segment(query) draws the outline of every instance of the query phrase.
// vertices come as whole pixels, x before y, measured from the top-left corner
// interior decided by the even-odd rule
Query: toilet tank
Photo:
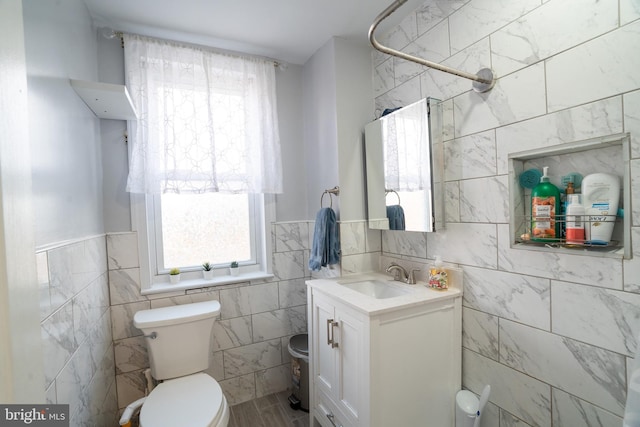
[[[169,379],[188,375],[206,370],[209,364],[210,344],[213,324],[220,311],[220,303],[216,301],[201,302],[139,311],[134,316],[134,326],[142,331],[145,336],[152,376],[158,380]]]

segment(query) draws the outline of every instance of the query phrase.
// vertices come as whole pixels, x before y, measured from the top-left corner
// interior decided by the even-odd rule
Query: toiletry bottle
[[[586,218],[585,223],[585,233],[586,243],[594,245],[607,245],[610,241],[615,223],[620,193],[620,180],[618,176],[605,173],[594,173],[586,176],[582,182],[582,200],[585,211]]]
[[[540,182],[531,192],[531,240],[541,242],[552,240],[558,240],[560,237],[560,225],[556,217],[560,212],[560,205],[561,201],[559,189],[550,182],[548,175],[548,167],[544,166],[543,173]]]
[[[569,199],[570,195],[574,194],[575,190],[572,176],[569,176],[564,193],[564,195],[561,195],[562,199],[561,210],[561,216],[558,222],[560,222],[561,237],[566,239],[567,217],[567,208],[569,204]]]
[[[566,212],[566,243],[570,245],[580,245],[584,244],[585,237],[584,218],[585,210],[580,201],[581,194],[567,194],[568,204]]]
[[[567,195],[571,194],[575,194],[575,189],[573,181],[569,181],[567,184],[565,191],[566,196]],[[571,177],[570,179],[572,179]]]
[[[444,290],[448,289],[448,278],[447,271],[443,267],[442,259],[439,255],[435,257],[434,265],[430,268],[429,273],[429,287],[437,289]]]

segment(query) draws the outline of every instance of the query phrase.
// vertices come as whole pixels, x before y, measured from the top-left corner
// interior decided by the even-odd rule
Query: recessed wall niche
[[[559,252],[590,256],[601,256],[630,259],[632,255],[631,246],[631,228],[630,141],[629,133],[596,138],[518,152],[509,153],[510,233],[511,247],[516,249]],[[618,176],[621,184],[619,208],[616,217],[611,241],[607,246],[585,244],[567,245],[564,238],[550,239],[540,242],[531,240],[531,189],[523,187],[520,183],[520,174],[531,169],[542,171],[544,166],[548,166],[550,180],[563,192],[562,177],[575,172],[585,178],[588,174],[603,172]],[[559,221],[564,222],[564,215],[559,215]],[[586,215],[584,220],[588,225],[589,219]],[[578,186],[576,193],[581,193]]]

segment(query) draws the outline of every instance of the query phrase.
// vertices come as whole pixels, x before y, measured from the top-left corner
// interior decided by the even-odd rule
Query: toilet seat
[[[172,427],[179,426],[202,427],[226,427],[229,419],[229,412],[228,405],[219,384],[209,375],[202,373],[195,374],[166,381],[160,384],[152,390],[142,407],[140,414],[140,427]]]

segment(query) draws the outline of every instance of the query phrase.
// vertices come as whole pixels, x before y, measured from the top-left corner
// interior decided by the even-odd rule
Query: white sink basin
[[[340,284],[343,286],[373,298],[378,299],[386,299],[408,294],[411,291],[392,285],[389,281],[385,281],[376,279],[367,279],[365,280],[342,283]]]

